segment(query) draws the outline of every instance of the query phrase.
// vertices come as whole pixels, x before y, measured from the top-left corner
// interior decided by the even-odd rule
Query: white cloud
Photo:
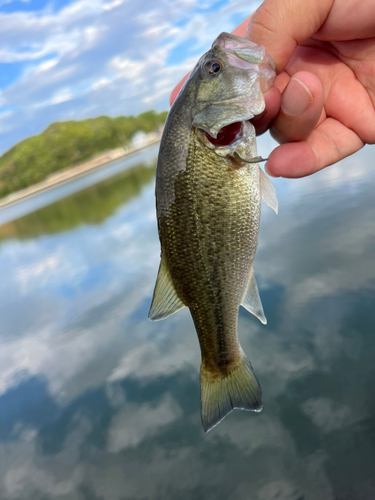
[[[50,103],[52,105],[61,103],[72,99],[73,97],[72,93],[69,88],[64,88],[60,90],[56,93],[56,94],[52,96]]]
[[[301,491],[292,484],[287,481],[283,480],[279,480],[270,482],[262,487],[259,492],[258,497],[259,500],[299,500],[301,497]]]
[[[14,2],[16,0],[0,0],[0,6],[10,4]],[[27,3],[31,0],[17,0],[23,2],[23,3]]]
[[[112,2],[108,2],[103,5],[103,9],[104,11],[108,11],[113,9],[119,6],[124,3],[125,0],[113,0]]]
[[[5,476],[4,481],[5,488],[8,494],[7,498],[16,498],[28,490],[34,490],[37,488],[43,491],[43,493],[56,496],[72,494],[75,491],[81,480],[81,474],[79,468],[74,472],[70,478],[60,481],[57,480],[42,470],[29,463],[28,464],[10,469]]]
[[[45,71],[46,71],[54,67],[58,63],[58,59],[54,58],[56,59],[51,59],[42,63],[38,65],[35,69],[36,72]]]
[[[6,111],[0,112],[0,120],[8,118],[13,115],[14,111],[10,110]]]
[[[115,115],[124,114],[136,114],[152,107],[162,110],[168,108],[168,96],[174,86],[194,64],[203,51],[209,46],[220,31],[232,29],[230,8],[237,13],[250,9],[245,1],[230,2],[215,13],[214,2],[207,2],[203,5],[193,0],[167,1],[151,8],[148,0],[135,3],[119,0],[77,0],[55,13],[48,8],[37,12],[0,13],[0,41],[4,39],[0,51],[0,61],[23,63],[24,68],[20,77],[3,91],[2,105],[18,106],[15,116],[1,126],[10,130],[0,138],[0,151],[20,138],[42,131],[50,122],[62,120],[67,116],[77,119],[103,114]],[[181,60],[172,65],[167,61],[172,51],[193,37],[194,41],[190,53],[181,52]],[[202,9],[210,7],[211,11],[202,13]],[[185,25],[176,25],[182,21],[187,21]],[[66,96],[62,101],[55,96]]]
[[[365,419],[367,415],[356,406],[351,406],[326,398],[311,398],[304,402],[302,406],[304,413],[311,418],[314,424],[324,433],[328,433],[342,428],[351,426],[359,421]]]
[[[176,28],[171,25],[167,23],[166,23],[158,25],[154,26],[153,26],[147,29],[143,32],[143,36],[151,38],[160,38],[161,34],[165,38],[178,35],[181,31],[179,28]]]
[[[98,90],[110,84],[112,80],[109,78],[102,78],[92,84],[92,86],[91,86],[93,90]]]
[[[122,450],[129,447],[135,447],[146,438],[159,432],[161,428],[171,423],[179,418],[182,413],[181,409],[168,393],[157,405],[144,404],[139,405],[128,403],[125,409],[116,415],[110,425],[108,443],[108,451],[111,453],[117,453]]]
[[[174,344],[172,349],[161,349],[159,345],[146,343],[129,351],[120,361],[109,377],[110,382],[123,379],[131,375],[141,379],[145,379],[172,374],[180,370],[185,370],[192,367],[197,368],[196,349],[189,349],[186,344],[182,345]],[[191,332],[191,338],[195,341],[193,336],[195,332]]]
[[[14,280],[18,285],[22,295],[30,293],[36,287],[44,286],[53,280],[63,279],[72,282],[84,274],[88,270],[88,266],[82,262],[78,265],[70,262],[66,259],[61,251],[57,250],[56,252],[52,253],[43,259],[38,259],[32,263],[23,265],[14,270]]]

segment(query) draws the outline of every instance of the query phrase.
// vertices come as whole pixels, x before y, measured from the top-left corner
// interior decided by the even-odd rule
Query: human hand
[[[256,12],[251,16],[246,30],[247,19],[233,32],[263,46],[275,61],[278,74],[274,87],[265,93],[266,112],[253,122],[259,135],[269,128],[272,136],[282,144],[270,154],[266,169],[272,176],[299,177],[309,175],[357,151],[366,143],[375,144],[375,19],[372,11],[373,5],[371,0],[318,0],[312,3],[301,0],[265,0]]]

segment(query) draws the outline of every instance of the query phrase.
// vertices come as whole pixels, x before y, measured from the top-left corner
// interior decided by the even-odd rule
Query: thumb
[[[265,46],[266,50],[276,63],[277,72],[279,73],[284,69],[292,55],[296,46],[302,43],[316,33],[323,24],[329,13],[334,0],[316,0],[312,1],[300,0],[265,0],[251,17],[248,26],[246,33],[246,38],[256,43],[256,44]]]

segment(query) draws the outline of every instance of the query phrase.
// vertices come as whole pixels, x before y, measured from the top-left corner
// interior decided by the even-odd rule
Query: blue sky
[[[159,110],[168,109],[168,97],[172,88],[191,67],[221,31],[230,31],[259,5],[260,1],[230,0],[162,0],[156,3],[149,0],[0,0],[0,154],[25,137],[39,133],[54,121],[77,120],[104,114],[111,116],[134,114],[153,108]]]

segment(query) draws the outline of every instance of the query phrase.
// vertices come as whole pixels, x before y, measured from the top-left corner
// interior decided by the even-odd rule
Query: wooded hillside
[[[134,133],[138,131],[151,132],[164,123],[168,112],[163,112],[159,114],[154,111],[148,111],[136,117],[130,116],[122,116],[115,118],[110,118],[106,116],[79,121],[58,122],[52,124],[40,134],[26,139],[16,145],[0,157],[0,197],[39,182],[55,171],[75,165],[103,151],[112,149],[129,144]]]

